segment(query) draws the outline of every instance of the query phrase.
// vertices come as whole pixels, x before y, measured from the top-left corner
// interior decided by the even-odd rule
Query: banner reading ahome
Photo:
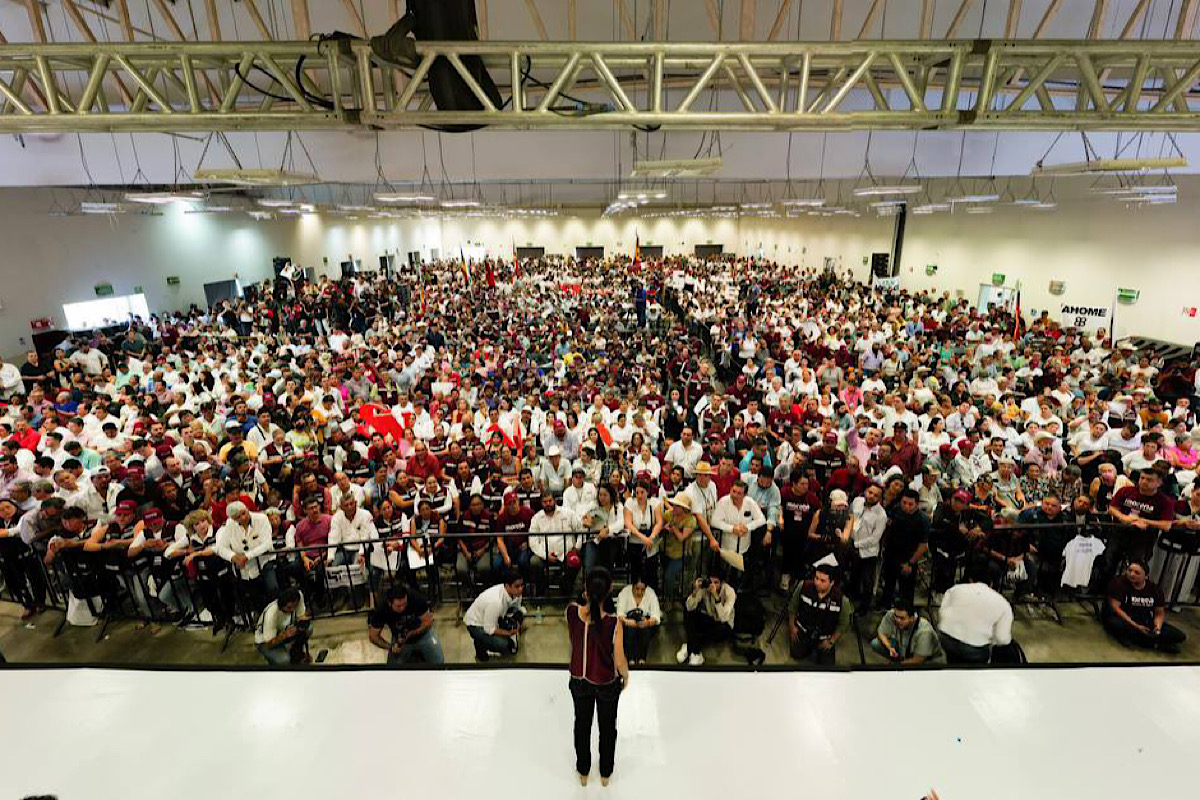
[[[1060,306],[1059,321],[1063,327],[1088,328],[1107,327],[1111,310],[1109,306],[1080,305],[1065,303]]]

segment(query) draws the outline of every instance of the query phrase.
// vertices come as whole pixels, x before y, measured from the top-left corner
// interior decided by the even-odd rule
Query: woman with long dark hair
[[[593,716],[598,712],[601,783],[607,785],[614,767],[617,711],[620,693],[628,682],[629,672],[624,651],[620,619],[604,610],[612,589],[612,578],[607,570],[598,567],[586,575],[583,603],[574,602],[569,605],[566,614],[571,647],[570,670],[570,688],[575,710],[574,737],[577,771],[581,785],[586,785],[591,767],[590,740]]]

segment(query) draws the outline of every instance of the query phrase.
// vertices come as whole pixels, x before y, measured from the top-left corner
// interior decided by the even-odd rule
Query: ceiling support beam
[[[667,33],[667,9],[666,0],[652,0],[652,38],[656,41],[665,41]]]
[[[774,21],[768,35],[768,41],[777,41],[786,24],[793,0],[781,0],[779,8]]]
[[[705,0],[705,6],[711,29],[715,40],[721,41],[721,25],[720,12],[717,5],[716,0]]]
[[[95,44],[97,39],[81,12],[75,0],[62,0],[69,17],[81,35],[91,43]],[[114,81],[125,105],[132,105],[133,97],[128,88],[119,76],[114,76]],[[98,72],[101,80],[104,76],[104,71]]]
[[[477,0],[477,19],[479,26],[479,35],[482,40],[489,40],[489,17],[488,0]],[[398,0],[392,0],[396,7],[393,13],[393,17],[397,19],[399,18]]]
[[[569,41],[575,41],[577,38],[577,25],[578,17],[577,0],[567,0],[567,27],[568,25],[567,37]]]
[[[1022,7],[1022,0],[1009,0],[1008,10],[1006,19],[1005,34],[1005,38],[1009,39],[1013,39],[1017,38]]]
[[[867,38],[868,31],[874,22],[880,11],[884,9],[886,5],[886,0],[873,0],[869,8],[856,38],[860,40]],[[884,39],[883,32],[881,27],[879,39]]]
[[[135,41],[135,33],[130,14],[127,0],[117,0],[117,4],[121,27],[126,41],[131,42]]]
[[[1036,27],[1032,37],[1034,39],[1038,39],[1042,38],[1049,24],[1055,17],[1062,3],[1062,0],[1051,0],[1050,4]]]
[[[1179,11],[1175,31],[1175,39],[1180,40],[1191,39],[1194,35],[1196,24],[1197,13],[1200,8],[1199,0],[1182,0]]]
[[[48,40],[45,23],[38,0],[24,0],[24,4],[26,9],[30,24],[33,40],[39,43],[46,43]]]
[[[843,11],[843,0],[834,0],[831,12],[830,37],[830,41],[837,41],[841,40]]]
[[[944,36],[945,39],[952,39],[956,37],[970,10],[973,4],[974,0],[961,0],[960,4]]]
[[[548,38],[547,30],[537,7],[535,0],[524,0],[524,4],[533,23],[540,39],[545,42]],[[352,3],[354,0],[345,0],[346,3]]]
[[[1100,39],[1102,36],[1106,20],[1108,5],[1108,0],[1094,0],[1093,13],[1089,25],[1088,34],[1088,38],[1093,40]]]
[[[739,19],[739,40],[745,42],[753,41],[755,37],[756,12],[757,0],[741,0],[740,14]]]
[[[929,40],[932,36],[933,14],[933,0],[921,0],[921,8],[919,24],[919,34],[918,38],[922,40]]]
[[[343,4],[361,37],[366,38],[369,36],[365,21],[354,0],[343,0]]]

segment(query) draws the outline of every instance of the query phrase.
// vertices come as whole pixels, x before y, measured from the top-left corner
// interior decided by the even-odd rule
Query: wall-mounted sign
[[[991,278],[993,286],[1003,286],[1006,278],[1005,274],[1001,273],[993,273]]]
[[[136,284],[133,288],[133,294],[144,294],[144,287]]]
[[[938,273],[938,265],[930,264],[925,266],[925,274],[928,276],[932,276]]]
[[[1122,303],[1129,304],[1136,303],[1140,296],[1140,290],[1121,288],[1118,291],[1118,301]]]
[[[181,279],[177,276],[167,276],[166,281],[167,285],[173,286],[177,286],[181,284]]]
[[[94,291],[97,296],[110,296],[114,294],[113,286],[109,283],[102,283],[94,286]]]
[[[873,278],[872,285],[877,288],[883,291],[895,291],[900,289],[900,281],[899,277],[879,277],[877,276]]]
[[[1049,292],[1053,295],[1059,296],[1065,293],[1065,282],[1061,281],[1055,281],[1051,280],[1049,284]]]
[[[1197,307],[1183,307],[1183,315],[1187,317],[1194,318],[1197,316]]]
[[[1086,328],[1094,328],[1106,326],[1109,322],[1111,310],[1108,306],[1078,305],[1065,303],[1060,306],[1059,321],[1063,327]]]
[[[54,324],[52,318],[38,318],[30,320],[31,329],[37,331],[48,330],[52,328]]]

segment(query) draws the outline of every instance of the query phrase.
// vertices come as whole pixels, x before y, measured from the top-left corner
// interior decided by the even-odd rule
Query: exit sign
[[[111,296],[114,292],[112,285],[109,283],[102,283],[94,286],[94,291],[97,296]]]

